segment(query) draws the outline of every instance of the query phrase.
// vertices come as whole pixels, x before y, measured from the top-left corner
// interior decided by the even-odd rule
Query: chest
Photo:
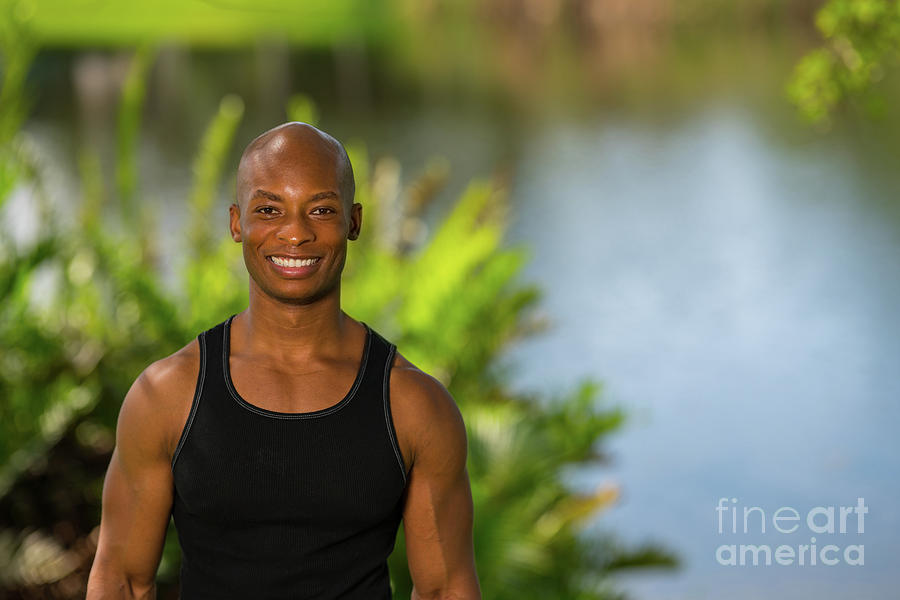
[[[292,413],[312,412],[328,408],[338,403],[348,395],[356,383],[359,373],[358,366],[347,362],[335,363],[312,368],[307,366],[292,368],[288,366],[267,364],[232,356],[227,374],[232,386],[240,397],[250,404],[269,411]]]
[[[379,424],[354,421],[349,410],[343,418],[325,418],[305,420],[282,420],[252,415],[240,424],[206,418],[192,434],[191,443],[185,446],[176,466],[175,485],[180,501],[187,511],[210,521],[228,523],[232,526],[247,526],[260,522],[274,522],[362,528],[389,518],[397,508],[404,486],[392,451]]]

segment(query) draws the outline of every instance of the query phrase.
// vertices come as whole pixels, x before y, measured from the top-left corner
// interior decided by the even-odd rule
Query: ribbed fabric
[[[304,413],[283,413],[266,410],[246,402],[235,390],[228,367],[229,336],[232,317],[199,335],[201,361],[194,401],[172,461],[175,488],[173,514],[182,550],[181,599],[390,599],[391,593],[386,559],[392,550],[401,516],[406,470],[396,439],[388,398],[388,375],[397,348],[365,324],[367,341],[353,389],[338,403],[326,409]]]

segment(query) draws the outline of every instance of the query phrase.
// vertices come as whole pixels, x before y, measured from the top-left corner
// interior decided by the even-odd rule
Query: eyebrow
[[[258,197],[263,197],[271,201],[283,202],[283,198],[277,194],[261,189],[256,189],[251,196],[251,199]]]
[[[262,197],[275,202],[284,202],[284,199],[280,195],[263,189],[256,189],[251,196],[251,198]],[[339,200],[338,194],[333,191],[323,191],[312,196],[306,201],[314,201],[326,199],[332,199]]]
[[[332,191],[323,191],[325,192],[320,192],[312,196],[309,200],[314,201],[328,199],[332,199],[339,200],[338,194]]]

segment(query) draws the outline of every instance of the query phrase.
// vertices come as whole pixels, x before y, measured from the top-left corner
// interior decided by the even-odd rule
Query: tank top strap
[[[357,402],[356,410],[368,412],[384,424],[405,486],[407,477],[405,463],[400,450],[391,412],[390,399],[390,372],[393,364],[397,349],[396,345],[390,342],[364,322],[361,323],[368,329],[372,342],[368,362],[366,366],[361,388],[367,391],[364,397],[369,398],[378,398],[381,402]]]
[[[199,370],[190,412],[172,458],[171,465],[173,470],[180,453],[187,439],[196,416],[203,396],[208,394],[208,387],[216,385],[223,380],[223,373],[221,359],[223,346],[222,341],[225,320],[209,329],[202,332],[197,336],[199,349]]]
[[[388,375],[390,365],[393,361],[394,355],[396,351],[396,346],[388,341],[376,331],[367,324],[361,321],[368,331],[371,339],[371,344],[363,376],[362,385],[370,389],[376,389],[380,390],[383,388],[385,379]]]
[[[226,355],[224,343],[226,326],[231,322],[235,315],[231,315],[229,318],[200,334],[200,337],[205,338],[200,342],[206,345],[207,378],[219,385],[225,383],[225,365]]]

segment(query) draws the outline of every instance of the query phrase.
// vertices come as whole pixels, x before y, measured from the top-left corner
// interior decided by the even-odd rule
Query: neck
[[[336,287],[331,293],[309,304],[296,304],[280,301],[261,292],[254,284],[251,277],[248,308],[237,315],[232,323],[232,337],[238,340],[242,351],[258,356],[267,356],[274,360],[284,362],[304,361],[314,356],[340,353],[354,321],[340,309],[340,286]]]

